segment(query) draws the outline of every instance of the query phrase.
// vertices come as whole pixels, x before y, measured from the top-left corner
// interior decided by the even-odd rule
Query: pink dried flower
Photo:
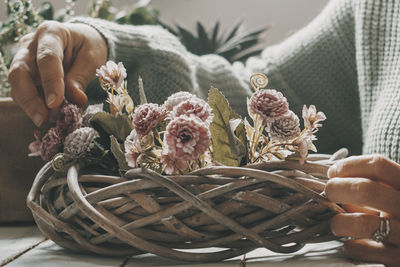
[[[85,127],[77,129],[71,133],[65,138],[64,145],[64,152],[71,155],[75,157],[80,157],[84,156],[93,148],[94,144],[94,139],[99,136],[98,132],[94,129],[90,127]]]
[[[41,144],[40,150],[40,154],[43,160],[45,161],[49,161],[59,152],[62,145],[63,139],[63,135],[59,127],[54,127],[50,129],[49,130],[42,139]]]
[[[111,61],[107,61],[105,65],[101,66],[100,68],[96,70],[96,75],[105,82],[115,87],[120,87],[124,80],[127,76],[125,68],[121,62],[118,63],[118,66],[115,62]]]
[[[181,170],[187,169],[188,165],[187,161],[179,159],[173,159],[169,154],[167,150],[163,150],[161,157],[162,169],[162,171],[168,175],[178,174],[180,169]]]
[[[182,116],[174,118],[167,126],[165,135],[164,136],[164,143],[170,156],[175,159],[190,160],[196,159],[206,152],[210,144],[211,139],[211,135],[207,124],[200,120],[198,117],[192,115],[190,116]]]
[[[124,143],[125,153],[125,158],[127,163],[130,167],[134,168],[138,167],[138,159],[142,151],[141,144],[141,138],[140,136],[135,129],[131,131],[131,132],[127,137]]]
[[[144,136],[150,133],[154,127],[156,127],[162,116],[164,114],[162,109],[156,104],[150,103],[146,103],[136,107],[132,118],[134,128],[135,128],[137,132],[140,136]]]
[[[288,107],[289,106],[287,100],[283,95],[283,94],[275,90],[271,89],[259,89],[251,96],[250,100],[250,104],[249,108],[254,114],[259,115],[265,124],[270,123],[285,116],[289,110]]]
[[[66,104],[61,108],[60,112],[60,116],[57,121],[56,123],[59,128],[63,134],[64,137],[75,130],[81,127],[82,125],[82,112],[80,108],[73,104]]]
[[[304,164],[306,157],[307,159],[308,153],[308,147],[307,140],[305,139],[302,140],[301,139],[298,145],[298,149],[300,156],[300,161],[299,159],[300,164]]]
[[[308,155],[308,151],[310,150],[316,152],[317,152],[315,145],[313,144],[313,140],[317,139],[311,134],[307,134],[307,133],[303,135],[302,135],[297,142],[298,147],[298,151],[300,155],[300,160],[298,161],[302,164],[303,164]]]
[[[310,105],[309,109],[304,104],[302,112],[302,116],[304,120],[305,127],[313,132],[315,132],[319,129],[317,128],[322,126],[323,125],[319,123],[325,120],[326,120],[326,115],[322,112],[318,112],[317,113],[316,108],[314,105]]]
[[[214,116],[212,112],[212,110],[208,103],[200,98],[194,97],[183,101],[173,108],[173,110],[171,114],[171,118],[178,117],[182,115],[188,115],[188,116],[192,114],[196,116],[202,120],[203,121],[209,124],[212,122]]]
[[[168,98],[164,103],[163,105],[166,110],[168,111],[172,111],[174,108],[176,106],[182,102],[189,99],[196,98],[198,97],[186,91],[182,91],[173,94],[170,96]]]
[[[269,133],[271,138],[277,141],[282,142],[288,141],[293,139],[299,136],[300,134],[300,126],[299,119],[297,115],[291,111],[289,111],[286,116],[280,119],[275,121],[269,125]]]
[[[39,131],[35,130],[34,133],[35,141],[31,142],[28,147],[30,153],[27,155],[31,157],[34,156],[41,156],[41,140],[40,136]]]

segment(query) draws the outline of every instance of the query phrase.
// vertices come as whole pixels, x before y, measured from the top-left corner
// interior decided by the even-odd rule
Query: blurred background
[[[189,29],[195,29],[196,25],[196,21],[200,21],[207,27],[211,27],[217,20],[221,20],[221,30],[228,28],[240,20],[243,20],[245,29],[250,30],[255,30],[269,25],[269,30],[264,34],[265,40],[262,42],[267,45],[278,42],[305,25],[323,9],[329,0],[153,0],[150,5],[159,10],[160,19],[166,23],[183,25]],[[77,0],[74,9],[76,15],[87,14],[89,7],[89,1]],[[124,9],[128,8],[137,1],[129,0],[111,0],[112,4],[117,7]],[[56,11],[66,6],[65,2],[61,0],[50,0]],[[4,1],[0,2],[0,20],[3,21],[6,17],[7,10]],[[40,0],[33,0],[33,6],[38,7],[45,1]]]
[[[267,46],[281,41],[311,21],[323,8],[329,0],[151,0],[91,0],[87,1],[79,0],[5,0],[0,3],[0,96],[8,96],[10,92],[10,87],[7,81],[8,70],[17,49],[19,39],[24,35],[35,30],[43,21],[50,20],[67,21],[74,16],[89,16],[108,20],[121,24],[141,25],[146,24],[160,25],[178,37],[188,51],[198,55],[211,54],[217,54],[225,58],[230,62],[239,61],[243,62],[252,55],[259,55],[261,50]]]

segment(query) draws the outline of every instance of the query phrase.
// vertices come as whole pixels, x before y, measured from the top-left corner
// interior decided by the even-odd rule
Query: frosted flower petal
[[[289,110],[289,106],[287,100],[283,95],[283,94],[275,90],[271,89],[259,89],[251,96],[249,108],[253,114],[259,115],[265,124],[270,123],[287,115]]]
[[[303,108],[302,113],[303,120],[304,118],[305,127],[312,131],[314,130],[314,133],[320,127],[323,125],[319,122],[326,120],[326,115],[322,112],[317,112],[316,109],[315,105],[310,105],[308,109],[304,104]]]
[[[64,153],[72,155],[74,157],[80,157],[84,156],[93,148],[94,144],[94,139],[98,137],[99,135],[95,129],[88,127],[78,128],[67,136],[64,142]]]
[[[80,108],[73,104],[66,104],[61,108],[60,112],[60,116],[57,121],[56,123],[59,128],[62,132],[64,137],[75,130],[81,127],[82,125],[82,112]]]
[[[165,135],[164,136],[164,142],[170,156],[176,159],[189,160],[193,160],[198,158],[207,151],[211,141],[211,136],[208,125],[197,117],[192,115],[190,116],[182,116],[174,118],[167,126]]]
[[[121,62],[118,63],[118,66],[115,62],[111,61],[108,61],[107,63],[96,70],[96,75],[105,82],[110,84],[116,87],[120,87],[127,76],[125,68]]]
[[[300,126],[299,119],[296,114],[295,114],[291,111],[289,111],[287,115],[279,120],[275,120],[274,122],[269,125],[269,133],[271,138],[277,141],[282,142],[288,141],[293,139],[299,136],[300,134]]]
[[[127,163],[129,167],[135,168],[139,166],[137,161],[142,151],[141,146],[141,138],[140,136],[135,129],[131,131],[131,132],[126,139],[124,143],[125,153],[125,158]]]
[[[173,94],[167,98],[163,105],[166,110],[168,111],[172,111],[174,108],[176,106],[182,102],[189,99],[194,98],[198,98],[195,95],[185,91],[181,91]]]
[[[190,116],[192,114],[196,116],[202,120],[203,121],[209,124],[212,122],[214,116],[211,108],[207,102],[199,98],[195,97],[183,101],[173,108],[173,110],[171,114],[171,118],[178,117],[182,115],[186,115]]]
[[[89,105],[86,109],[82,117],[82,121],[83,125],[89,127],[90,125],[89,121],[96,113],[104,111],[103,110],[103,103],[101,103],[99,104]]]
[[[132,118],[133,125],[139,135],[144,136],[148,134],[152,131],[154,127],[156,127],[162,116],[163,112],[161,108],[156,104],[150,103],[146,103],[136,107]]]
[[[62,145],[63,139],[63,135],[59,127],[54,127],[50,129],[49,130],[42,139],[40,150],[40,154],[43,160],[46,161],[50,161],[60,150]]]

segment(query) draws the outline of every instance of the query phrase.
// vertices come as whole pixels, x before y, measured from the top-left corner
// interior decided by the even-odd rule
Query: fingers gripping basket
[[[326,159],[322,161],[307,162],[302,165],[295,161],[275,161],[244,167],[225,167],[221,166],[200,169],[188,175],[164,176],[146,169],[132,169],[123,177],[108,176],[99,174],[84,174],[77,164],[69,168],[66,177],[61,176],[53,171],[50,163],[46,164],[38,174],[28,197],[27,202],[41,231],[60,246],[76,251],[89,251],[103,255],[115,256],[144,254],[148,252],[165,257],[190,261],[218,261],[236,256],[260,247],[264,247],[275,252],[290,253],[299,250],[305,243],[318,242],[334,239],[329,230],[329,220],[334,213],[343,211],[339,206],[328,201],[321,193],[324,188],[328,166],[333,162]],[[209,247],[218,248],[208,252],[201,251],[196,249]]]

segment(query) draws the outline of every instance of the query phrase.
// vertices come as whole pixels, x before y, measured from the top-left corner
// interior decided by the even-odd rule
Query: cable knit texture
[[[180,90],[186,90],[206,99],[210,85],[221,89],[234,109],[243,115],[246,113],[246,98],[252,93],[247,80],[252,72],[264,72],[269,78],[269,87],[281,91],[287,98],[293,111],[299,115],[303,104],[314,104],[327,115],[327,120],[318,135],[317,147],[323,152],[332,152],[341,147],[348,147],[352,154],[367,153],[380,153],[400,163],[400,1],[388,0],[332,0],[322,12],[308,25],[278,45],[266,48],[260,56],[251,58],[244,64],[237,62],[232,65],[217,55],[196,56],[186,51],[183,45],[171,34],[157,26],[124,26],[100,20],[85,18],[75,18],[72,22],[85,23],[97,29],[104,37],[108,43],[110,60],[123,61],[128,70],[129,84],[135,98],[138,99],[136,82],[139,74],[143,77],[146,92],[150,101],[161,103],[171,94]]]

